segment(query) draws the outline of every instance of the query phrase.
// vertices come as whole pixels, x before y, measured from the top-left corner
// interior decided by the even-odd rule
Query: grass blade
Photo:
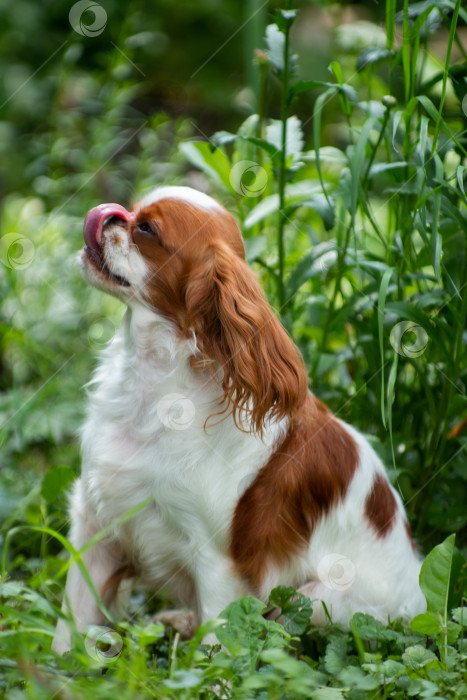
[[[379,344],[381,363],[381,416],[384,427],[386,427],[386,423],[384,394],[384,368],[385,364],[384,355],[384,344],[383,340],[384,322],[384,310],[388,286],[394,269],[389,269],[384,272],[379,290],[378,301],[378,322]]]
[[[331,97],[335,95],[338,90],[338,86],[329,88],[317,98],[314,108],[313,115],[313,138],[315,153],[315,157],[316,167],[323,192],[329,205],[332,206],[326,191],[326,186],[322,174],[320,159],[320,146],[321,124],[321,120],[322,110],[325,104]]]
[[[441,235],[438,230],[442,196],[442,190],[437,188],[432,197],[433,205],[431,228],[431,234],[432,262],[436,278],[440,280],[440,269],[442,249],[442,240]],[[436,179],[443,181],[443,166],[438,155],[434,156],[436,172]]]
[[[394,47],[395,23],[396,9],[396,0],[386,0],[386,44],[388,50],[392,50]]]

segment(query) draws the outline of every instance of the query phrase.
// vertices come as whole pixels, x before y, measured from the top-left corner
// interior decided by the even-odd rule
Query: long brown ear
[[[293,343],[273,313],[254,274],[245,261],[223,244],[212,244],[208,249],[206,258],[190,275],[186,289],[186,303],[189,323],[196,333],[198,346],[205,359],[216,360],[224,371],[222,386],[227,408],[232,407],[234,419],[239,428],[262,432],[265,418],[279,418],[292,415],[307,397],[307,375]]]

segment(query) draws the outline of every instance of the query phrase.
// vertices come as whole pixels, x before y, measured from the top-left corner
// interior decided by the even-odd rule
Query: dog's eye
[[[149,223],[147,222],[140,222],[142,223],[138,223],[138,228],[141,232],[148,233],[153,233],[153,231]]]
[[[158,232],[157,225],[145,221],[143,222],[138,223],[138,230],[143,233],[150,234],[154,236],[158,236]]]

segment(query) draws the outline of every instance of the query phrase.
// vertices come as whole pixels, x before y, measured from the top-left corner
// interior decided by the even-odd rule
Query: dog
[[[419,584],[420,562],[400,497],[389,483],[383,465],[364,436],[332,414],[308,389],[307,374],[297,349],[271,309],[254,274],[246,263],[242,236],[234,217],[211,197],[189,187],[156,188],[129,211],[117,204],[101,204],[87,213],[84,228],[85,244],[80,258],[83,274],[91,284],[123,301],[128,306],[121,327],[105,349],[89,388],[89,406],[82,434],[82,472],[70,497],[71,543],[77,551],[105,528],[105,534],[81,555],[96,592],[106,606],[120,606],[125,577],[139,580],[155,592],[164,587],[181,604],[195,611],[200,624],[217,617],[231,601],[247,593],[266,601],[272,588],[281,584],[302,590],[314,601],[311,623],[319,626],[331,621],[347,626],[354,612],[366,612],[381,620],[412,617],[426,608]],[[77,562],[68,571],[63,610],[72,615],[79,631],[104,621],[102,606],[88,586]],[[70,636],[64,620],[60,619],[53,648],[62,652],[70,647]]]

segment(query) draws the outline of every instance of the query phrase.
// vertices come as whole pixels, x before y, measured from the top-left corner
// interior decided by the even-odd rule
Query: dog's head
[[[265,418],[277,418],[292,414],[305,399],[307,391],[307,378],[292,342],[272,312],[255,276],[246,263],[242,236],[233,216],[211,197],[186,187],[162,187],[149,194],[129,212],[118,204],[102,204],[87,213],[84,227],[85,247],[82,256],[82,265],[86,277],[93,285],[118,297],[130,305],[143,304],[158,314],[173,321],[181,336],[195,332],[201,362],[217,362],[224,371],[222,385],[224,399],[232,406],[235,420],[242,426],[247,422],[253,430],[261,431]]]

